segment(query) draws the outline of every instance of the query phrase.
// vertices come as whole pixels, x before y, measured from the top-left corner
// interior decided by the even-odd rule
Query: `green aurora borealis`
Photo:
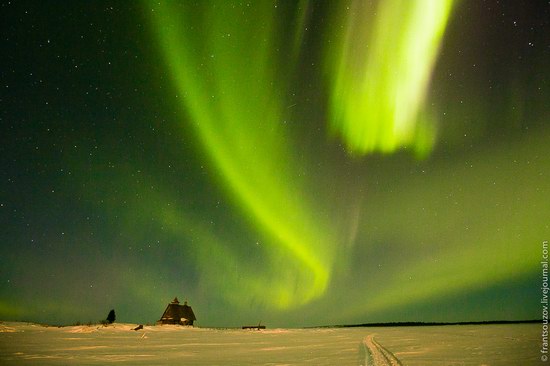
[[[265,304],[283,308],[305,303],[323,294],[329,280],[334,254],[334,241],[321,218],[316,218],[314,207],[308,204],[306,190],[302,183],[281,123],[286,117],[284,99],[286,70],[278,79],[272,63],[274,17],[273,4],[267,2],[250,6],[219,2],[214,6],[205,6],[203,18],[208,19],[209,27],[200,39],[195,37],[193,22],[197,9],[181,7],[182,16],[178,17],[178,9],[166,4],[153,8],[154,27],[158,29],[160,42],[165,50],[168,63],[182,98],[183,109],[188,110],[201,142],[230,198],[255,228],[266,249],[268,271],[256,268],[243,275],[229,288],[239,288],[237,301],[249,298],[270,298]],[[222,285],[220,291],[227,289],[227,284]]]
[[[340,26],[335,22],[331,29],[343,29],[344,35],[339,36],[337,31],[334,41],[336,50],[329,50],[328,57],[336,66],[327,68],[327,73],[334,78],[331,94],[332,117],[330,123],[344,138],[348,150],[361,154],[377,151],[392,152],[403,146],[412,145],[418,155],[425,155],[431,148],[435,134],[435,128],[425,115],[419,115],[439,45],[453,4],[453,0],[437,1],[397,1],[381,1],[374,16],[372,7],[365,1],[352,2],[339,17],[345,24]]]
[[[172,297],[189,300],[201,326],[234,326],[261,321],[271,327],[392,321],[455,321],[539,318],[541,242],[550,238],[550,154],[549,27],[550,12],[548,3],[406,0],[314,2],[298,1],[103,2],[63,5],[54,2],[2,5],[9,20],[3,46],[2,143],[0,319],[66,323],[101,319],[114,307],[119,321],[154,322]]]

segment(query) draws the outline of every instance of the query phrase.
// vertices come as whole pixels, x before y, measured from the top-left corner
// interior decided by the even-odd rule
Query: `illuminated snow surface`
[[[0,324],[0,365],[26,364],[51,365],[67,364],[88,365],[116,364],[121,365],[175,365],[179,364],[198,365],[534,365],[540,364],[541,328],[540,324],[436,326],[417,327],[280,329],[256,331],[252,330],[228,329],[187,328],[175,326],[145,326],[143,330],[133,331],[134,324],[116,324],[108,327],[96,326],[72,326],[59,328],[23,323],[5,322]]]

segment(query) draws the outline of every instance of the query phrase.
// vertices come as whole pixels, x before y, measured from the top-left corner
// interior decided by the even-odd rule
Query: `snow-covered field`
[[[444,326],[416,327],[285,329],[269,329],[260,331],[233,329],[227,330],[170,326],[145,326],[143,330],[133,331],[135,325],[117,324],[108,327],[94,326],[46,327],[34,324],[6,322],[0,324],[0,365],[26,364],[39,365],[102,365],[106,364],[131,365],[379,365],[541,365],[540,356],[541,328],[540,324]]]

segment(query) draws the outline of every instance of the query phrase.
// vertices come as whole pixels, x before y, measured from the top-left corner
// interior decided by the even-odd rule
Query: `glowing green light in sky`
[[[37,58],[30,73],[25,53],[16,52],[7,59],[11,77],[5,84],[15,95],[28,95],[20,102],[4,104],[2,114],[11,137],[2,147],[3,166],[0,207],[3,226],[0,236],[0,320],[30,320],[63,324],[99,319],[112,307],[124,322],[154,322],[172,297],[188,298],[203,326],[234,326],[261,320],[270,327],[396,321],[516,320],[540,317],[538,302],[521,300],[540,295],[541,244],[550,237],[549,204],[550,139],[547,40],[542,32],[533,32],[545,16],[542,1],[515,15],[513,4],[502,7],[503,16],[494,16],[495,6],[458,6],[459,0],[349,0],[319,1],[141,0],[141,6],[119,6],[124,12],[88,12],[78,4],[59,15],[37,0],[21,24],[21,7],[6,7],[10,49],[26,43]],[[60,34],[45,48],[41,36],[85,22],[104,26],[102,41],[70,52],[75,60],[89,60],[94,67],[80,67],[58,79],[65,63],[51,62],[74,40],[71,34]],[[416,160],[395,151],[406,150],[421,158],[433,151],[436,141],[442,141],[432,159]],[[81,39],[97,39],[97,27],[85,27]],[[135,69],[120,73],[131,53]],[[87,80],[100,80],[102,75],[111,75],[93,90]],[[149,32],[143,32],[142,16],[151,22]],[[33,23],[40,24],[40,32],[26,32]],[[104,22],[107,15],[118,22]]]
[[[228,194],[260,233],[272,260],[266,271],[272,271],[271,280],[259,280],[260,274],[247,273],[249,281],[257,280],[257,285],[249,285],[249,293],[266,298],[276,307],[283,308],[307,302],[323,293],[328,283],[333,260],[330,230],[324,228],[307,198],[307,192],[294,160],[284,126],[288,111],[283,95],[286,85],[285,78],[277,74],[275,56],[276,19],[272,3],[233,5],[223,1],[203,7],[197,5],[192,9],[185,4],[162,3],[152,5],[151,15],[165,58],[175,82],[183,108],[192,122],[181,126],[186,129],[192,126]],[[210,255],[225,255],[214,251]]]
[[[365,1],[354,1],[350,9],[339,15],[343,24],[332,29],[342,29],[341,39],[327,55],[328,73],[332,79],[331,108],[332,112],[331,129],[343,138],[349,151],[355,154],[363,154],[375,151],[390,153],[403,146],[412,146],[418,155],[422,156],[431,150],[435,137],[435,126],[422,112],[427,88],[442,37],[452,6],[453,0],[387,0],[379,3],[376,18],[368,17],[372,10]]]
[[[330,226],[323,223],[307,194],[311,185],[300,176],[298,166],[293,158],[291,139],[285,130],[284,121],[290,117],[285,95],[289,95],[290,76],[295,69],[304,32],[308,3],[303,0],[295,11],[295,26],[288,44],[281,45],[281,25],[276,3],[264,2],[238,5],[222,2],[195,5],[166,3],[151,4],[151,19],[183,107],[191,122],[182,126],[185,130],[191,125],[218,175],[220,183],[267,244],[271,261],[262,280],[248,288],[249,293],[263,296],[267,282],[277,296],[270,295],[271,304],[281,308],[305,303],[323,294],[329,282],[337,246]],[[333,115],[333,128],[339,130],[351,151],[361,153],[377,150],[387,152],[411,143],[421,155],[430,149],[434,133],[428,122],[416,123],[440,40],[451,6],[451,1],[431,1],[403,2],[394,0],[382,2],[371,33],[369,23],[363,21],[363,6],[357,2],[348,17],[340,52],[329,57],[329,64],[334,66]],[[231,257],[230,248],[220,249],[225,257]],[[281,55],[280,47],[287,47],[286,57]]]

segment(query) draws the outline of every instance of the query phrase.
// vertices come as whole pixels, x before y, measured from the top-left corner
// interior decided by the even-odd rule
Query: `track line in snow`
[[[366,351],[366,355],[365,365],[372,366],[402,366],[401,362],[391,352],[381,345],[374,339],[374,335],[368,335],[363,341],[363,345]]]

